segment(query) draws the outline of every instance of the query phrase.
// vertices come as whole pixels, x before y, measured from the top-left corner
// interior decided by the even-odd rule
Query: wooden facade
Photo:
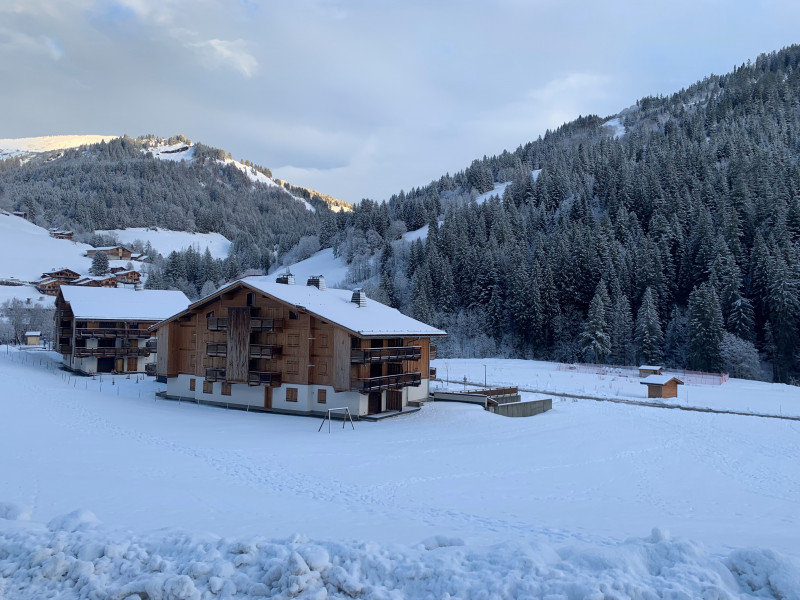
[[[684,382],[675,377],[659,375],[650,375],[641,381],[640,383],[647,386],[648,398],[660,398],[664,399],[671,398],[676,398],[678,395],[678,385],[682,385]]]
[[[403,409],[410,395],[402,390],[425,386],[425,397],[430,373],[430,335],[364,335],[330,319],[246,284],[244,279],[192,305],[185,311],[155,326],[159,348],[157,373],[168,381],[168,395],[203,394],[206,401],[236,405],[246,394],[248,406],[253,406],[255,395],[246,388],[264,387],[263,394],[258,396],[258,408],[272,410],[280,401],[283,410],[298,412],[316,412],[319,404],[354,402],[361,414]],[[188,389],[185,379],[203,379],[203,388]]]
[[[103,252],[112,260],[131,260],[132,255],[131,250],[121,245],[116,246],[95,248],[87,250],[86,257],[92,258],[98,252]]]

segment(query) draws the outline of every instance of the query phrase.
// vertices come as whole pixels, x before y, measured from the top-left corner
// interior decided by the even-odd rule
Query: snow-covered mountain
[[[57,135],[49,136],[18,138],[0,138],[0,159],[4,159],[18,157],[23,158],[38,154],[64,150],[107,141],[119,137],[118,135]]]

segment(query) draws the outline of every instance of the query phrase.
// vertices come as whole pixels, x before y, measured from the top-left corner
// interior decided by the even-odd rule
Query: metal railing
[[[84,338],[103,338],[116,337],[139,338],[149,338],[150,334],[147,329],[110,328],[76,328],[75,332],[77,337]]]
[[[359,363],[382,362],[405,360],[419,360],[421,357],[421,346],[405,346],[401,347],[351,349],[351,363]]]
[[[206,348],[206,355],[211,356],[223,357],[227,356],[227,343],[213,343],[207,343]]]
[[[74,356],[79,358],[88,357],[113,357],[117,358],[132,357],[146,357],[150,355],[150,351],[146,348],[125,348],[121,347],[105,348],[107,347],[96,348],[76,347],[74,350]]]
[[[249,347],[249,358],[272,358],[282,355],[282,346],[278,345],[251,344]]]
[[[225,381],[226,373],[225,369],[217,368],[206,368],[205,373],[205,379],[209,381]]]
[[[265,384],[272,386],[279,386],[281,383],[281,373],[277,372],[248,371],[248,385],[252,386]]]
[[[207,327],[209,331],[223,331],[227,330],[228,324],[228,319],[224,317],[211,317],[207,319]]]
[[[421,383],[421,373],[417,372],[412,372],[400,374],[358,379],[354,388],[361,393],[367,393],[387,389],[397,389],[412,386],[419,386]]]

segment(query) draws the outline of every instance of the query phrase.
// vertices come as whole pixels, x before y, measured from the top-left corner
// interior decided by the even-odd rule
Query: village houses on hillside
[[[157,373],[167,380],[167,397],[196,399],[207,403],[295,413],[320,414],[331,408],[348,408],[353,416],[403,410],[409,403],[425,399],[433,373],[428,363],[437,350],[430,340],[447,334],[373,300],[359,290],[327,289],[323,276],[309,278],[306,285],[295,285],[293,275],[283,273],[276,280],[266,277],[247,277],[226,286],[153,327],[158,339]]]
[[[155,364],[155,339],[151,340],[149,327],[189,305],[189,300],[181,291],[151,290],[73,286],[59,287],[55,303],[55,314],[57,349],[62,354],[63,364],[70,369],[88,374],[101,373],[142,373],[152,370],[147,367]]]

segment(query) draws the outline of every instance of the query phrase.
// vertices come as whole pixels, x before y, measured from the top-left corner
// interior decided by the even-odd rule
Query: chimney
[[[367,299],[366,295],[361,288],[357,288],[353,290],[353,293],[351,298],[351,302],[355,303],[359,307],[366,307],[366,303]]]
[[[321,291],[326,290],[326,284],[323,275],[319,275],[317,276],[310,276],[307,281],[307,286],[311,286],[315,287]]]
[[[293,275],[287,270],[285,273],[279,274],[276,279],[276,283],[290,285],[295,285],[295,279]]]

